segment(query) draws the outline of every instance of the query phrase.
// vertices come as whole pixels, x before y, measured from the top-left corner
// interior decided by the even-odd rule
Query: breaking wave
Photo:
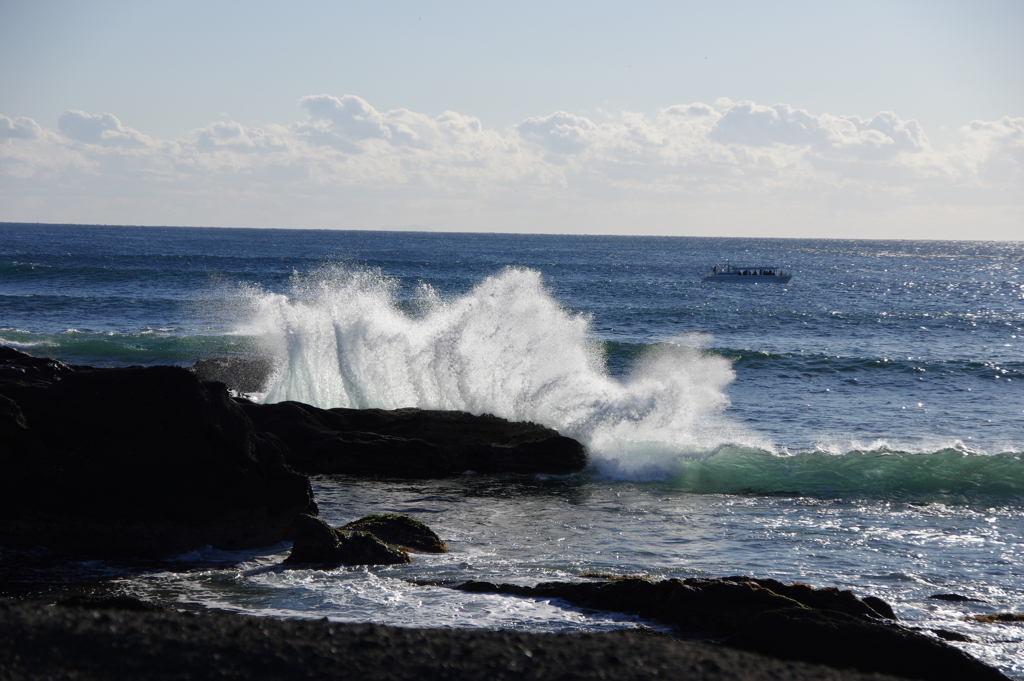
[[[729,402],[724,389],[735,377],[729,360],[703,349],[707,337],[689,336],[651,347],[621,376],[611,376],[605,365],[604,346],[593,339],[588,316],[567,310],[552,297],[535,270],[508,268],[481,281],[466,294],[445,300],[426,284],[414,291],[402,290],[397,281],[368,270],[327,267],[311,275],[295,275],[287,295],[254,288],[246,291],[251,321],[239,332],[260,337],[281,366],[269,387],[266,402],[296,400],[322,407],[452,409],[541,423],[585,443],[598,470],[619,478],[663,478],[671,474],[672,460],[688,453],[707,453],[727,443],[766,448],[771,445],[727,418],[722,413]]]
[[[726,416],[727,388],[735,377],[732,362],[785,361],[789,359],[709,350],[710,336],[695,333],[647,346],[623,347],[594,340],[588,315],[570,311],[555,300],[536,271],[511,267],[486,278],[461,296],[443,297],[427,285],[403,289],[398,281],[371,270],[330,266],[308,275],[294,274],[287,294],[253,287],[244,290],[248,321],[237,334],[260,339],[263,353],[274,357],[278,368],[270,381],[265,402],[295,400],[321,407],[386,408],[414,407],[464,411],[544,424],[586,444],[595,473],[615,479],[665,481],[680,489],[700,493],[937,495],[1024,494],[1024,458],[1019,453],[979,454],[957,442],[937,443],[925,451],[904,451],[883,441],[793,454]],[[631,355],[625,363],[615,354]]]

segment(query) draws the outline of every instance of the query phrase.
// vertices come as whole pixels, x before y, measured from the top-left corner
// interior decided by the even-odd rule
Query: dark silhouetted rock
[[[252,393],[264,391],[270,378],[274,371],[274,364],[270,359],[260,358],[218,357],[197,360],[190,370],[203,381],[215,381],[223,383],[229,387],[240,392]]]
[[[332,529],[324,520],[308,515],[301,515],[295,523],[293,548],[288,558],[283,563],[287,565],[304,564],[331,565],[387,565],[408,563],[412,560],[403,549],[393,546],[366,532],[351,532],[339,529]]]
[[[534,587],[473,581],[455,587],[474,593],[499,593],[531,598],[560,599],[577,607],[633,613],[671,625],[686,638],[721,640],[721,644],[779,658],[933,681],[960,679],[1006,680],[1002,674],[939,640],[908,630],[885,618],[848,592],[741,577],[717,579],[670,579],[657,582],[634,578],[584,583],[544,582]]]
[[[978,602],[983,603],[983,600],[969,597],[958,594],[936,594],[929,596],[930,599],[941,600],[951,602]]]
[[[446,553],[448,549],[446,543],[425,524],[407,516],[398,514],[373,514],[344,525],[341,530],[367,532],[390,544],[411,550],[432,553]]]
[[[723,641],[723,645],[782,659],[802,661],[867,672],[874,672],[927,681],[1008,681],[1003,674],[942,641],[893,625],[886,625],[830,610],[785,609],[765,613],[753,619],[737,634]]]
[[[141,367],[98,369],[29,356],[7,347],[0,350],[0,545],[37,547],[96,556],[164,556],[210,545],[225,549],[264,546],[284,540],[299,512],[316,512],[308,480],[287,465],[280,440],[257,432],[221,383],[202,383],[188,370],[176,367]]]
[[[742,582],[750,582],[775,593],[792,599],[810,608],[829,609],[857,616],[881,617],[894,620],[898,619],[891,607],[884,600],[870,596],[863,599],[858,598],[852,591],[830,587],[822,588],[814,588],[806,584],[799,583],[785,584],[773,579],[756,579],[742,576],[726,578],[731,581]]]
[[[338,535],[343,552],[343,556],[340,562],[349,565],[385,565],[411,563],[411,559],[406,551],[399,547],[393,546],[366,532],[347,532],[335,530]]]
[[[312,620],[245,617],[214,611],[199,617],[184,614],[48,607],[37,603],[0,600],[0,677],[7,681],[142,679],[149,681],[293,681],[297,679],[355,681],[645,681],[671,679],[685,681],[899,681],[894,677],[868,675],[798,662],[780,661],[735,649],[679,641],[648,631],[621,631],[601,633],[541,634],[510,630],[402,628]]]
[[[874,596],[866,596],[861,600],[880,616],[894,621],[899,619],[890,605],[882,599]]]
[[[656,582],[638,578],[625,578],[608,581],[571,583],[561,582],[540,583],[535,587],[502,584],[498,586],[484,582],[468,582],[458,587],[464,590],[484,591],[534,597],[557,598],[581,607],[636,613],[674,626],[682,633],[695,637],[722,637],[734,634],[756,615],[773,610],[795,608],[828,608],[866,619],[878,618],[883,615],[850,592],[830,588],[816,589],[804,584],[784,584],[775,580],[762,580],[745,577],[730,577],[718,579],[694,578],[682,580],[669,579]]]
[[[490,592],[549,599],[561,599],[573,605],[593,609],[633,613],[675,626],[680,633],[695,638],[717,638],[734,634],[748,621],[758,614],[775,609],[802,607],[801,603],[762,587],[752,581],[738,581],[730,579],[669,579],[656,582],[638,578],[625,578],[606,582],[585,582],[577,583],[557,582],[541,583],[534,587],[505,584],[495,585],[484,582],[467,582],[457,588],[469,591]]]
[[[586,453],[581,443],[534,423],[512,422],[490,415],[477,416],[462,412],[423,410],[411,408],[392,410],[319,409],[296,401],[262,405],[239,401],[240,405],[250,417],[258,430],[275,434],[287,444],[291,466],[306,473],[365,475],[417,478],[445,477],[470,470],[480,473],[538,473],[565,474],[580,470],[586,465]]]

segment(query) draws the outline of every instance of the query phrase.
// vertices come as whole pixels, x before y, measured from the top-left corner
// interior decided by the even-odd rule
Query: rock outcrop
[[[822,664],[869,673],[873,672],[926,681],[1008,681],[1005,675],[944,642],[894,625],[889,626],[829,609],[780,609],[759,615],[746,624],[738,633],[724,640],[723,645],[782,659]]]
[[[200,617],[180,613],[48,607],[37,603],[0,600],[0,678],[11,681],[37,681],[74,678],[80,681],[132,678],[154,681],[292,681],[296,679],[329,679],[371,681],[451,681],[469,679],[496,681],[648,681],[652,679],[683,679],[693,681],[900,681],[895,678],[796,662],[785,662],[735,649],[677,641],[665,636],[643,631],[567,634],[539,634],[508,630],[402,628],[312,620],[241,617],[231,613],[211,612]]]
[[[1006,676],[942,641],[898,626],[888,605],[879,599],[858,599],[852,592],[835,589],[817,589],[801,584],[786,585],[774,580],[762,580],[745,577],[717,579],[669,579],[658,582],[635,578],[583,583],[545,582],[534,587],[473,581],[456,586],[462,590],[481,593],[499,593],[533,598],[560,599],[578,607],[634,613],[670,625],[685,638],[717,640],[724,645],[778,658],[931,681],[974,679],[981,681],[1005,681]]]
[[[286,443],[290,454],[289,462],[297,470],[312,474],[340,474],[416,478],[436,478],[472,471],[479,473],[536,473],[565,474],[580,470],[586,466],[586,453],[581,443],[535,423],[511,422],[492,415],[477,416],[463,412],[424,410],[413,408],[391,410],[321,409],[297,402],[261,404],[238,400],[259,431],[273,434]]]
[[[390,513],[369,515],[347,524],[339,529],[351,532],[367,532],[389,544],[410,550],[431,553],[446,553],[448,548],[445,542],[425,524],[408,516]]]
[[[295,527],[293,547],[289,557],[282,563],[286,565],[389,565],[410,563],[411,559],[404,549],[391,545],[370,533],[331,528],[324,520],[308,515],[300,515]]]
[[[0,346],[0,545],[38,547],[96,556],[164,556],[209,545],[226,549],[269,545],[287,538],[298,513],[317,513],[308,480],[288,466],[279,440],[257,432],[221,383],[202,382],[187,369],[161,366],[98,369],[34,357]]]

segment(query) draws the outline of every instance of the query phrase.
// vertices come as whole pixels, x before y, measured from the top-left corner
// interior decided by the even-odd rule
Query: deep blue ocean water
[[[272,357],[279,368],[263,400],[297,399],[324,406],[453,408],[545,423],[588,444],[592,465],[585,474],[563,478],[465,478],[419,483],[320,478],[314,482],[324,516],[338,524],[379,509],[407,512],[430,523],[453,547],[445,557],[421,556],[408,568],[279,571],[287,546],[231,555],[210,551],[181,558],[190,567],[125,579],[129,588],[195,603],[275,614],[410,625],[518,627],[546,631],[639,625],[628,618],[587,614],[550,604],[411,586],[406,579],[475,578],[526,583],[603,572],[673,576],[747,574],[847,588],[887,599],[911,624],[959,630],[975,639],[964,649],[1024,679],[1022,625],[980,625],[963,620],[968,613],[1024,611],[1024,242],[872,241],[623,237],[21,225],[0,223],[0,342],[34,354],[97,365],[178,364],[224,355]],[[704,284],[699,278],[712,264],[784,267],[795,275],[789,284]],[[952,604],[927,598],[942,591],[973,595],[986,603]]]

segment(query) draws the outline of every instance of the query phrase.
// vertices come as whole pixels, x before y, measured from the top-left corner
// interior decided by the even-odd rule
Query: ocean
[[[966,616],[1024,609],[1024,242],[705,238],[121,227],[0,223],[0,344],[74,363],[114,366],[193,363],[203,357],[269,357],[277,368],[260,401],[298,400],[319,406],[456,409],[542,423],[585,443],[592,463],[584,473],[570,476],[463,476],[437,481],[373,480],[328,475],[312,479],[322,516],[336,526],[372,512],[401,512],[425,521],[450,544],[448,555],[417,555],[409,566],[281,570],[288,544],[243,552],[201,550],[140,571],[97,562],[72,566],[76,579],[106,578],[141,596],[171,599],[189,607],[408,626],[485,627],[557,632],[651,626],[633,617],[499,595],[464,593],[413,581],[478,579],[527,584],[607,573],[670,577],[747,575],[842,588],[886,599],[908,626],[959,632],[971,640],[954,644],[1015,678],[1024,680],[1024,624],[968,622]],[[794,275],[788,285],[703,283],[700,278],[714,264],[782,268]],[[943,592],[978,600],[953,602],[929,598]]]

